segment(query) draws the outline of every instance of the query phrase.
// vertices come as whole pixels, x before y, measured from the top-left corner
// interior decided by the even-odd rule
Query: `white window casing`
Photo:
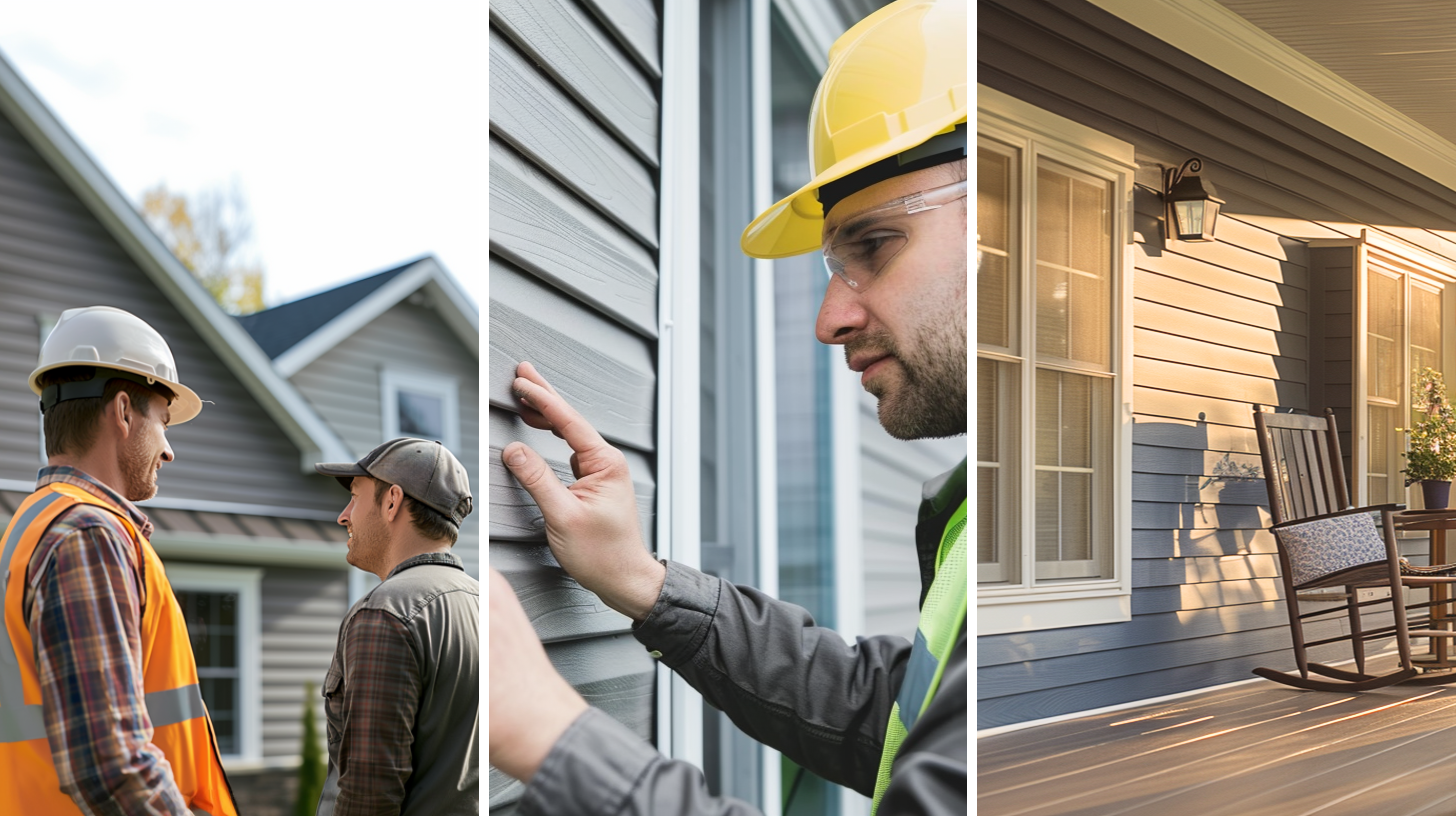
[[[401,430],[399,397],[401,393],[420,395],[440,400],[442,429],[438,437],[429,434],[427,438],[436,438],[450,450],[458,454],[460,436],[458,379],[447,375],[417,371],[406,371],[390,368],[380,368],[381,396],[381,414],[383,439],[388,440],[404,436],[420,436],[419,432],[405,432]]]
[[[1006,526],[1016,534],[994,543],[1006,549],[993,563],[978,565],[977,634],[996,634],[1131,620],[1132,278],[1133,270],[1132,207],[1135,153],[1132,145],[989,88],[978,86],[978,139],[991,150],[1011,158],[1011,173],[1019,191],[1009,199],[1008,218],[1013,225],[1006,272],[1011,294],[1009,338],[1006,347],[978,343],[978,363],[993,365],[1002,385],[1010,385],[994,415],[1014,428],[1001,438],[1014,440],[1014,451],[998,454],[995,462],[978,462],[978,478],[1003,466],[1014,467],[1014,503],[997,505],[1016,515]],[[1050,357],[1037,347],[1037,171],[1047,167],[1073,181],[1102,185],[1110,193],[1108,314],[1098,330],[1108,332],[1110,355],[1105,364],[1088,364],[1069,351],[1064,357]],[[1079,463],[1049,462],[1037,450],[1038,425],[1049,421],[1035,410],[1040,382],[1043,398],[1054,389],[1059,404],[1080,405],[1064,395],[1066,383],[1085,383],[1091,408],[1087,447],[1103,450],[1110,478],[1095,478],[1090,488],[1089,529],[1103,528],[1103,550],[1085,559],[1037,560],[1037,479],[1076,479],[1092,472]],[[1062,430],[1074,412],[1060,409],[1050,416]],[[1062,297],[1077,283],[1067,277]]]
[[[167,578],[175,591],[237,594],[237,639],[239,678],[238,732],[240,749],[237,754],[224,754],[222,758],[228,770],[262,767],[261,725],[262,721],[261,669],[261,580],[264,569],[190,564],[168,564],[165,568]]]
[[[697,485],[700,462],[699,333],[699,287],[700,231],[698,200],[700,172],[699,25],[700,11],[696,3],[666,3],[663,9],[661,123],[661,176],[659,190],[660,247],[657,436],[657,555],[694,567],[700,566],[700,492]],[[703,699],[679,676],[660,664],[657,670],[657,747],[665,755],[703,767]]]

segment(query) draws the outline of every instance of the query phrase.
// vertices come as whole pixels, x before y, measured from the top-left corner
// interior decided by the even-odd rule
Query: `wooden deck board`
[[[1028,728],[977,739],[977,813],[986,816],[1150,816],[1157,814],[1212,816],[1276,816],[1368,814],[1383,816],[1456,816],[1456,686],[1392,687],[1363,694],[1305,692],[1264,681],[1150,705]],[[1372,667],[1382,669],[1393,661],[1383,658]]]

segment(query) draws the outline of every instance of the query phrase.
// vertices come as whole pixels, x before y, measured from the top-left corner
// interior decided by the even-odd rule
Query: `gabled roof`
[[[289,377],[400,302],[418,293],[424,293],[426,304],[435,309],[472,355],[479,355],[479,310],[455,280],[431,254],[401,266],[237,320],[272,360],[275,370],[284,377]]]
[[[232,317],[228,316],[170,252],[118,188],[6,60],[0,54],[0,111],[49,163],[162,292],[300,450],[300,470],[311,473],[313,461],[346,461],[353,458],[347,446],[282,375],[275,371],[269,359]]]
[[[275,307],[236,318],[270,359],[274,359],[395,278],[416,261],[412,261],[381,273],[371,275],[337,287]]]

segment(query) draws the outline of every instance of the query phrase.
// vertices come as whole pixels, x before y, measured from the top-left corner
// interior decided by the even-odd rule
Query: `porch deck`
[[[1142,816],[1346,816],[1451,816],[1456,813],[1456,686],[1395,687],[1359,694],[1302,691],[1261,680],[1146,706],[1054,723],[977,739],[977,812],[981,816],[1109,816],[1123,814]]]

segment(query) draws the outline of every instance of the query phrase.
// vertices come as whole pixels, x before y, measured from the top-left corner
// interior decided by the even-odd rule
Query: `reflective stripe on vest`
[[[967,615],[967,502],[964,500],[948,521],[938,550],[935,576],[921,613],[907,668],[889,719],[873,797],[872,813],[877,811],[889,782],[893,763],[908,732],[929,705],[938,688],[947,660],[954,648]]]
[[[114,514],[130,535],[145,583],[146,606],[141,623],[144,701],[153,730],[153,744],[166,757],[180,792],[195,813],[236,816],[237,810],[222,767],[201,693],[186,627],[159,558],[127,517],[79,487],[57,483],[42,488],[23,503],[0,544],[0,564],[6,568],[0,588],[0,603],[4,624],[0,629],[0,812],[79,813],[70,797],[60,791],[58,778],[51,760],[29,630],[24,623],[23,604],[26,573],[41,535],[60,514],[78,504],[93,505]]]

